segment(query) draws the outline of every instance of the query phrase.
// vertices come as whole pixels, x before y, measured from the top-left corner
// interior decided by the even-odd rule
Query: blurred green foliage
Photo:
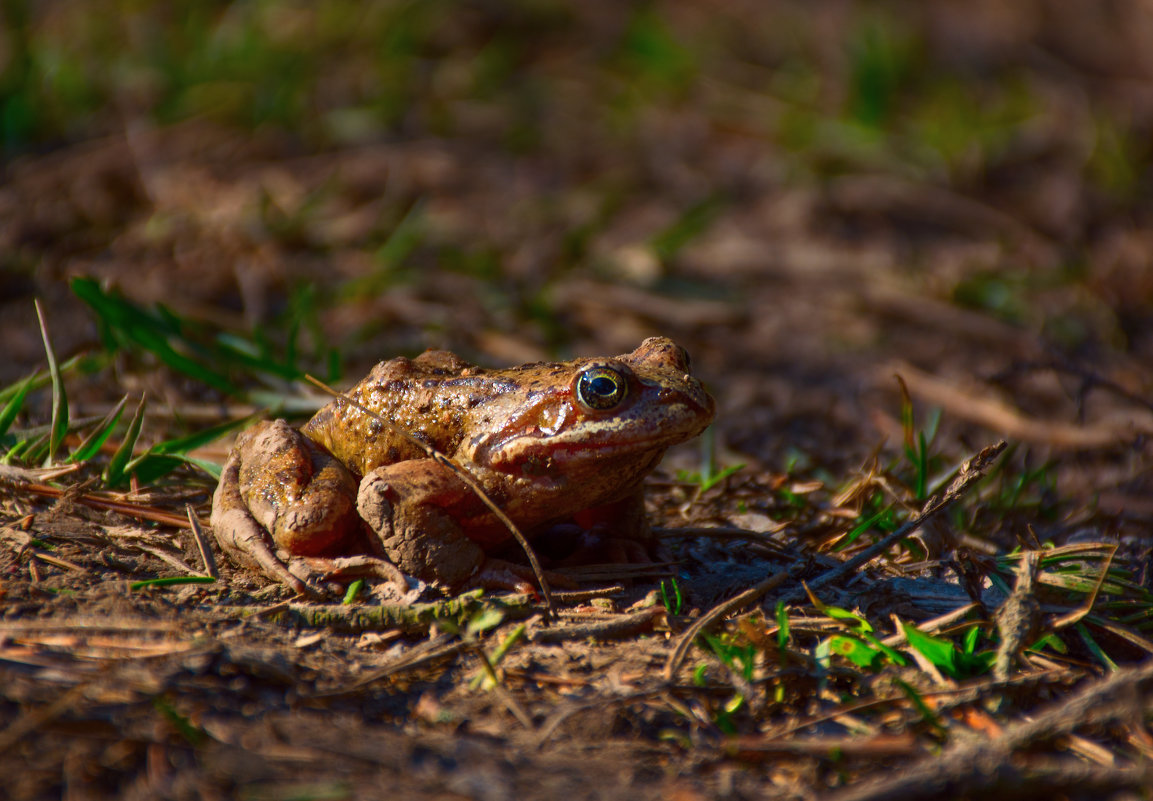
[[[0,145],[7,154],[108,132],[141,115],[162,124],[202,115],[251,129],[273,126],[320,148],[393,135],[494,136],[510,150],[565,147],[562,138],[575,120],[586,134],[631,138],[647,134],[635,125],[647,107],[671,109],[688,103],[719,126],[736,125],[802,157],[818,173],[878,165],[946,178],[978,174],[995,166],[1047,103],[1026,60],[987,65],[982,72],[944,60],[923,20],[898,3],[850,3],[836,27],[803,4],[773,1],[757,11],[720,3],[716,11],[671,3],[575,4],[558,0],[522,0],[496,5],[457,3],[451,0],[302,3],[287,0],[58,2],[4,0],[0,5]],[[1097,141],[1088,170],[1103,191],[1116,198],[1133,198],[1149,163],[1151,147],[1109,108],[1097,108]],[[717,87],[753,92],[769,101],[770,115],[717,102]]]
[[[246,132],[278,135],[278,141],[307,154],[375,142],[432,138],[540,157],[533,169],[548,173],[532,201],[507,211],[520,228],[504,237],[443,232],[418,196],[398,198],[352,246],[373,255],[373,265],[347,283],[312,293],[311,308],[369,297],[417,280],[429,264],[489,284],[520,281],[515,298],[483,297],[494,320],[512,305],[554,345],[563,324],[542,294],[553,276],[576,265],[614,274],[619,266],[600,234],[656,195],[667,213],[633,224],[652,264],[633,279],[657,285],[681,253],[744,199],[741,169],[770,163],[787,181],[823,189],[844,175],[891,176],[952,192],[1020,222],[1013,235],[1036,230],[1078,258],[1076,237],[1090,235],[1096,208],[1118,217],[1139,211],[1150,197],[1153,138],[1139,109],[1093,87],[1085,71],[1037,58],[1021,20],[1043,29],[1045,9],[1029,6],[958,31],[944,25],[943,3],[861,2],[814,4],[792,0],[702,3],[651,0],[629,3],[559,0],[462,3],[449,0],[332,0],[321,5],[293,0],[111,0],[0,0],[0,160],[130,129],[202,118]],[[1035,267],[983,263],[960,271],[941,295],[1020,325],[1036,322]],[[307,234],[329,188],[287,213],[270,202],[259,221],[268,237],[323,259],[327,243]],[[544,254],[549,275],[508,276],[509,242],[563,228],[563,245]],[[1046,321],[1063,342],[1077,343],[1099,314],[1092,307],[1080,312],[1091,322]],[[937,220],[928,212],[911,224],[894,213],[886,220],[910,242]],[[36,253],[0,252],[0,264],[30,273]],[[959,239],[989,217],[958,215]],[[1077,280],[1062,263],[1043,282]]]

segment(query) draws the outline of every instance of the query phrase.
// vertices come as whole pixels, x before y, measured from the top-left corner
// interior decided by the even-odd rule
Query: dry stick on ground
[[[1080,379],[1082,386],[1078,393],[1081,405],[1090,391],[1099,387],[1149,411],[1153,411],[1153,402],[1130,390],[1113,380],[1100,375],[1087,368],[1072,363],[1067,360],[1054,360],[1049,361],[1019,362],[993,376],[990,381],[999,384],[1006,384],[1014,374],[1029,372],[1050,371],[1067,375]]]
[[[1080,692],[1048,708],[1031,719],[1006,728],[1002,735],[993,739],[957,745],[911,766],[892,778],[862,783],[832,797],[833,801],[912,801],[922,799],[955,797],[980,791],[986,796],[1001,790],[1018,790],[1029,782],[1029,775],[1012,762],[1016,750],[1043,739],[1047,740],[1072,731],[1079,726],[1127,718],[1132,715],[1142,684],[1153,680],[1153,659],[1137,667],[1123,669],[1086,687]],[[1120,770],[1111,772],[1108,777],[1117,786],[1139,787],[1150,775],[1146,769],[1138,772]],[[1046,772],[1039,769],[1039,778],[1044,779]]]
[[[957,476],[945,491],[930,498],[919,515],[848,560],[808,583],[808,589],[814,590],[843,578],[883,553],[899,541],[908,537],[923,525],[935,518],[950,505],[966,493],[984,474],[993,462],[1006,449],[1006,441],[1000,441],[994,445],[986,447],[972,458],[963,463]],[[785,596],[780,600],[790,603],[802,600],[805,594],[804,589],[798,589]]]
[[[855,556],[809,583],[809,588],[813,590],[847,575],[874,558],[936,516],[966,492],[983,474],[1007,445],[1002,441],[984,449],[963,464],[958,475],[945,492],[932,497],[918,516]],[[796,577],[804,567],[803,563],[777,573],[753,587],[714,608],[686,630],[665,663],[664,681],[671,682],[695,638],[706,628],[721,618],[754,602],[791,577]],[[801,590],[782,597],[785,604],[799,600],[805,593]]]
[[[600,641],[630,637],[651,630],[655,622],[666,614],[664,607],[654,607],[632,614],[618,615],[606,620],[590,623],[583,623],[536,630],[530,633],[528,639],[535,643],[555,643],[565,641],[592,639]]]
[[[1018,566],[1016,582],[1011,594],[996,612],[996,624],[1001,640],[997,650],[993,667],[993,677],[999,681],[1007,680],[1013,665],[1023,650],[1031,646],[1040,633],[1041,609],[1035,594],[1035,584],[1039,567],[1040,554],[1036,551],[1031,551],[1024,554]]]
[[[449,599],[409,605],[363,605],[288,603],[262,609],[240,606],[223,606],[211,607],[214,612],[243,619],[256,616],[274,622],[326,629],[337,632],[358,634],[367,631],[400,630],[408,634],[423,634],[439,621],[449,621],[462,628],[473,615],[484,609],[497,609],[508,619],[518,619],[537,613],[525,595],[499,599],[481,597],[481,591],[477,590]]]
[[[345,402],[377,420],[394,433],[404,438],[425,452],[427,456],[455,473],[511,533],[527,556],[542,593],[547,611],[546,620],[557,617],[548,584],[534,551],[519,529],[497,504],[487,495],[465,467],[433,448],[404,429],[346,395],[338,392],[311,375],[304,377],[314,385],[338,399]]]
[[[203,564],[208,575],[215,579],[219,579],[219,574],[213,553],[198,519],[191,504],[186,504],[185,508],[192,535]]]

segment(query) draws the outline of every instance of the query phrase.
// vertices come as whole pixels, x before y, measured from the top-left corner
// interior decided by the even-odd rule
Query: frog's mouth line
[[[665,429],[657,435],[595,441],[586,439],[566,441],[563,436],[525,433],[512,437],[490,451],[489,460],[494,465],[511,465],[525,462],[534,458],[550,460],[555,463],[566,464],[586,459],[594,460],[599,457],[632,455],[650,451],[662,451],[676,444],[690,439],[700,433],[704,426]]]

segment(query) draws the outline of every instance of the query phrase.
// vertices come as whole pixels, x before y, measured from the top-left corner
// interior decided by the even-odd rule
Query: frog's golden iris
[[[627,395],[628,383],[624,376],[616,370],[606,367],[595,367],[581,372],[576,383],[576,394],[579,401],[591,410],[602,411],[611,409],[619,405]]]

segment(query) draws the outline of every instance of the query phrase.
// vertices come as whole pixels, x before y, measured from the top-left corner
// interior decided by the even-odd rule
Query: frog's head
[[[667,447],[698,435],[714,418],[715,403],[699,381],[692,376],[686,351],[667,338],[655,337],[647,339],[635,351],[613,358],[584,359],[561,364],[527,366],[517,382],[523,390],[520,401],[500,424],[472,440],[470,449],[473,460],[500,471],[535,476],[574,476],[582,467],[616,469],[625,464],[651,470]]]

